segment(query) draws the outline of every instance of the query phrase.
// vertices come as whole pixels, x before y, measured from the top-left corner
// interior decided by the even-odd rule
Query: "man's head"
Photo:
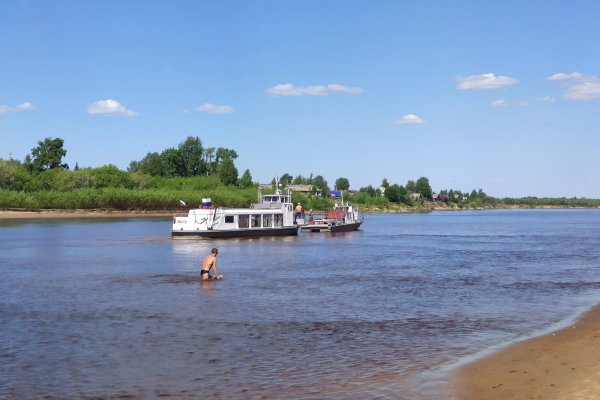
[[[212,248],[211,253],[217,255],[218,253],[218,249],[216,248]]]

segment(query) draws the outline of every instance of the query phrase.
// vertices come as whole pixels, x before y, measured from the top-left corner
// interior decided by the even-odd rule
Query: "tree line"
[[[0,188],[9,190],[24,191],[53,190],[65,191],[80,188],[93,188],[116,187],[132,189],[137,188],[143,189],[148,186],[148,182],[156,178],[178,178],[204,176],[218,178],[223,185],[236,185],[243,189],[252,186],[252,177],[248,168],[239,179],[234,161],[238,156],[235,150],[224,148],[204,147],[199,137],[189,137],[176,147],[166,149],[160,153],[150,151],[141,161],[132,161],[125,172],[110,164],[95,168],[80,168],[77,162],[72,172],[63,159],[68,152],[64,147],[64,140],[60,138],[48,138],[39,141],[22,162],[15,160],[0,160]]]
[[[203,196],[212,197],[216,204],[245,207],[256,198],[256,184],[247,168],[240,178],[234,160],[239,156],[235,150],[221,147],[205,147],[199,138],[190,136],[178,145],[159,152],[149,152],[142,160],[132,161],[125,172],[110,164],[95,168],[80,168],[77,162],[72,171],[63,160],[67,153],[62,138],[47,138],[40,141],[22,161],[0,159],[0,208],[66,208],[169,209],[181,199],[194,204],[200,190]],[[415,181],[410,180],[404,185],[389,182],[384,178],[378,187],[368,186],[350,192],[350,183],[347,177],[339,177],[332,188],[342,192],[345,200],[370,207],[387,208],[392,204],[413,206],[436,200],[461,206],[540,206],[544,205],[557,206],[600,207],[600,201],[591,199],[558,199],[529,197],[518,199],[507,198],[499,199],[489,196],[481,189],[464,192],[454,189],[444,189],[435,195],[427,177],[421,177]],[[330,187],[323,175],[294,176],[286,172],[277,179],[283,187],[290,185],[310,185],[312,192],[307,194],[293,193],[294,201],[302,201],[305,206],[316,209],[324,209],[332,206],[329,197]],[[275,191],[275,178],[272,183]]]

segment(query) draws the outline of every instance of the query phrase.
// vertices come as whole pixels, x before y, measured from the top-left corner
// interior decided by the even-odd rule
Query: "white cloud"
[[[547,78],[547,80],[555,81],[558,80],[577,79],[582,77],[583,76],[581,73],[577,72],[572,72],[574,73],[557,73]]]
[[[338,92],[352,94],[359,94],[365,91],[361,88],[355,87],[347,87],[342,85],[336,84],[328,84],[327,87],[327,91],[330,92]]]
[[[88,106],[87,111],[89,114],[110,115],[126,116],[128,117],[133,116],[137,116],[137,113],[131,110],[128,110],[117,101],[112,99],[107,99],[105,100],[100,100]]]
[[[18,111],[32,110],[34,108],[32,104],[28,102],[26,102],[21,104],[16,107]]]
[[[330,93],[335,93],[358,94],[364,91],[362,88],[356,87],[347,87],[339,84],[317,85],[311,85],[302,87],[298,87],[289,83],[284,84],[279,84],[267,90],[267,93],[272,96],[301,96],[305,95],[314,96],[324,96]]]
[[[516,84],[518,81],[514,79],[507,76],[497,76],[491,72],[486,74],[478,75],[474,75],[466,77],[459,77],[458,79],[460,82],[457,88],[461,90],[480,89],[496,89],[505,86]]]
[[[426,121],[420,117],[414,114],[409,114],[400,118],[395,121],[396,125],[413,124],[424,124]]]
[[[508,106],[509,103],[505,100],[503,99],[499,99],[491,102],[490,106],[493,107],[501,107]]]
[[[527,107],[529,104],[529,102],[525,100],[521,101],[520,100],[518,104],[523,107]]]
[[[557,73],[547,78],[548,80],[557,81],[561,81],[561,85],[566,88],[563,97],[568,100],[591,100],[600,99],[600,80],[595,76],[586,76],[577,72],[572,73]]]
[[[600,81],[595,77],[587,77],[584,81],[578,82],[574,84],[568,88],[564,95],[565,99],[572,100],[585,100],[600,99]]]
[[[556,99],[550,96],[544,96],[542,97],[538,97],[537,100],[538,102],[545,103],[553,103],[557,100]]]
[[[13,107],[1,105],[0,106],[0,115],[3,115],[15,112],[18,112],[32,110],[34,109],[34,107],[31,103],[27,102],[26,102]]]
[[[197,112],[198,111],[213,114],[227,114],[232,113],[234,112],[234,108],[229,106],[223,105],[217,105],[210,103],[205,103],[195,108]]]

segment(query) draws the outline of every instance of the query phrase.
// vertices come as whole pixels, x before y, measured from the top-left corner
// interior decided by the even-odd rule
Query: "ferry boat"
[[[251,204],[250,208],[237,208],[213,207],[211,199],[204,198],[199,208],[189,210],[187,216],[174,216],[171,233],[173,238],[192,237],[209,238],[257,237],[266,236],[289,236],[298,234],[298,225],[294,219],[293,205],[291,197],[291,192],[288,188],[286,194],[282,194],[278,188],[276,193],[263,195],[260,188],[258,195],[258,202]]]
[[[317,217],[309,220],[307,224],[300,227],[301,232],[344,232],[358,230],[363,222],[363,220],[359,213],[358,207],[342,203],[342,205],[335,204],[332,210],[327,211],[323,217]]]

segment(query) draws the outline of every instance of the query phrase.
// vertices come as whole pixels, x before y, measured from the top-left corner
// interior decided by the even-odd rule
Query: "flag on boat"
[[[180,207],[186,207],[186,203],[182,200],[179,200],[179,203]]]

